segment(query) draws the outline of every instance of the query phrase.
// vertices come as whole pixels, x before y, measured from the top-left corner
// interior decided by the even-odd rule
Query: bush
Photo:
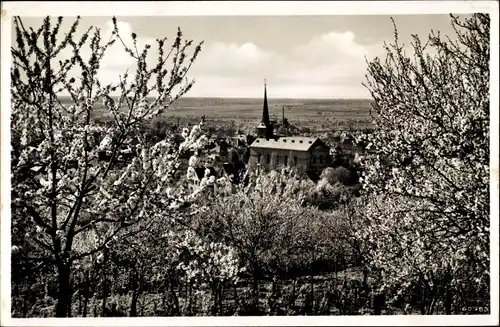
[[[329,167],[323,170],[322,175],[321,173],[320,178],[325,179],[330,185],[334,185],[337,183],[348,186],[356,184],[358,182],[358,178],[357,173],[353,170],[341,166],[335,168]]]

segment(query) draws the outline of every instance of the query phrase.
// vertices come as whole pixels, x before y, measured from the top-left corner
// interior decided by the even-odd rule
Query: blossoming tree
[[[414,51],[413,58],[407,56],[398,40],[397,29],[395,44],[385,45],[386,55],[385,61],[378,58],[369,63],[366,87],[370,90],[374,100],[373,120],[377,128],[367,139],[378,154],[365,158],[363,182],[366,193],[371,198],[366,207],[367,227],[359,231],[372,246],[371,262],[382,278],[382,286],[392,299],[407,298],[418,289],[422,313],[431,313],[439,310],[450,314],[459,312],[460,295],[467,286],[474,290],[473,299],[483,290],[488,294],[489,282],[489,178],[489,110],[490,80],[489,65],[490,57],[489,42],[490,20],[487,14],[475,14],[463,19],[451,16],[457,37],[445,39],[438,33],[431,32],[428,42],[423,44],[416,35],[412,44]]]
[[[209,209],[195,221],[191,222],[191,226],[197,233],[217,242],[223,242],[235,250],[241,263],[247,268],[252,280],[252,313],[258,312],[259,287],[259,279],[268,274],[277,274],[279,269],[289,265],[291,259],[301,257],[295,261],[307,265],[309,259],[318,255],[314,250],[314,246],[307,242],[316,240],[308,232],[317,219],[308,219],[318,213],[314,209],[301,206],[301,201],[312,187],[310,181],[300,179],[293,173],[284,168],[281,172],[274,170],[268,173],[262,171],[250,172],[248,178],[248,183],[238,185],[233,194],[215,198],[210,204]],[[307,256],[307,263],[303,261]]]
[[[158,56],[155,64],[151,66],[148,55],[152,45],[146,44],[142,49],[138,46],[137,35],[132,32],[133,45],[127,45],[119,31],[117,21],[113,17],[114,31],[109,40],[102,42],[100,29],[90,28],[78,40],[76,32],[80,21],[79,17],[64,36],[59,33],[63,18],[59,17],[55,23],[47,16],[39,29],[26,28],[20,18],[14,18],[15,43],[12,47],[13,64],[11,72],[12,112],[12,248],[13,260],[34,260],[55,265],[58,275],[56,316],[67,316],[69,308],[70,280],[73,262],[90,257],[101,259],[103,250],[128,235],[134,226],[145,223],[150,215],[168,215],[168,208],[176,209],[180,203],[189,201],[191,194],[185,189],[173,189],[175,172],[179,167],[179,154],[183,151],[201,146],[199,130],[186,135],[185,141],[177,148],[167,139],[155,144],[149,144],[138,132],[140,124],[162,113],[170,104],[188,91],[194,83],[185,77],[201,50],[201,43],[194,46],[192,41],[183,40],[180,29],[169,48],[165,39],[157,40]],[[99,79],[100,64],[107,51],[117,40],[135,62],[135,74],[126,73],[117,78],[117,83],[103,85]],[[100,100],[111,121],[111,126],[106,127],[96,124],[92,118]],[[124,149],[128,145],[134,155],[130,160],[122,160]],[[61,103],[61,94],[71,97],[71,104]],[[68,48],[72,54],[66,59],[58,60]],[[106,154],[100,158],[99,152]]]

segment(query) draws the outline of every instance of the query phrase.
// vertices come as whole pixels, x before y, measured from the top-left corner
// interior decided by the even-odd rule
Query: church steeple
[[[269,116],[269,112],[267,98],[267,93],[266,80],[264,80],[264,99],[263,110],[262,123],[268,128],[269,128],[270,122]]]
[[[269,115],[269,111],[267,99],[267,91],[266,82],[264,79],[264,97],[263,112],[262,119],[260,124],[257,128],[257,131],[258,137],[264,137],[269,140],[269,139],[273,137],[273,127],[270,121]]]

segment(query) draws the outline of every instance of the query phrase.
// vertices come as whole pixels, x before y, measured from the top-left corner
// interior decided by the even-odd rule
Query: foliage
[[[300,267],[309,264],[311,256],[315,256],[315,249],[320,217],[313,208],[305,208],[301,206],[301,200],[311,185],[304,180],[296,179],[293,174],[288,172],[284,168],[283,172],[272,171],[267,173],[249,175],[249,184],[238,187],[235,193],[224,197],[218,197],[211,202],[210,209],[203,213],[192,225],[202,237],[227,244],[236,249],[239,258],[252,278],[253,282],[253,313],[257,311],[258,295],[258,280],[268,276],[279,274],[293,266]]]
[[[304,167],[295,165],[293,151],[289,152],[286,166],[274,156],[251,159],[240,184],[234,184],[226,177],[212,176],[204,156],[211,143],[205,131],[216,133],[218,129],[207,127],[203,117],[200,123],[183,128],[178,118],[176,127],[158,116],[191,88],[192,82],[184,79],[201,48],[196,45],[188,58],[191,41],[183,41],[180,29],[169,50],[165,48],[165,39],[157,41],[160,55],[155,66],[147,59],[150,46],[139,49],[136,34],[131,35],[132,47],[126,46],[126,38],[116,29],[109,42],[102,44],[99,30],[75,38],[78,20],[61,42],[58,32],[62,17],[53,25],[48,17],[39,30],[26,30],[19,18],[15,20],[17,47],[13,47],[12,92],[12,305],[14,317],[66,316],[301,315],[408,313],[455,313],[472,303],[487,306],[489,293],[488,254],[489,76],[488,17],[476,14],[464,21],[454,20],[459,40],[445,43],[432,34],[429,43],[436,51],[435,56],[424,56],[426,48],[415,38],[415,61],[406,58],[400,45],[387,46],[388,55],[385,64],[379,58],[369,64],[368,86],[374,98],[374,119],[377,129],[372,133],[334,133],[341,143],[334,167],[325,169],[317,183],[311,182]],[[117,40],[138,64],[132,80],[125,73],[116,84],[100,85],[99,64],[106,51]],[[369,145],[369,153],[354,158],[342,148],[355,137],[357,144]],[[100,100],[109,120],[105,126],[92,119]],[[73,53],[67,61],[55,62],[64,49]],[[63,91],[71,96],[72,103],[59,103]],[[90,37],[89,58],[84,55]],[[362,193],[358,177],[362,173]]]
[[[328,167],[322,171],[320,178],[325,179],[329,184],[333,185],[337,183],[340,183],[344,185],[352,185],[358,182],[357,177],[354,172],[342,166],[334,168],[332,167]]]
[[[147,60],[150,44],[138,50],[136,34],[132,34],[133,47],[126,46],[118,30],[117,21],[113,18],[114,32],[110,40],[103,43],[99,29],[88,29],[78,41],[75,36],[79,21],[79,17],[65,36],[58,34],[63,18],[59,17],[54,25],[47,16],[39,29],[25,29],[21,19],[16,16],[14,23],[16,44],[11,50],[13,56],[12,79],[12,205],[13,245],[21,250],[13,254],[13,260],[37,260],[57,266],[59,288],[56,312],[57,316],[67,316],[72,265],[75,261],[92,256],[101,257],[100,252],[129,235],[134,226],[144,223],[145,217],[162,212],[173,203],[185,201],[190,196],[180,188],[173,198],[164,197],[169,190],[174,172],[178,167],[178,157],[181,152],[198,145],[196,127],[178,149],[168,140],[149,145],[138,132],[139,124],[158,115],[193,86],[193,81],[185,80],[186,75],[201,49],[201,44],[197,45],[191,55],[186,57],[192,41],[183,41],[180,29],[167,54],[165,39],[157,40],[159,57],[155,66],[149,68]],[[98,76],[101,61],[106,52],[118,40],[136,62],[136,71],[132,79],[127,72],[115,84],[101,85]],[[97,126],[90,119],[97,101],[101,99],[114,120],[112,127]],[[130,162],[120,162],[119,155],[125,146],[133,147],[137,154]],[[73,104],[64,106],[58,99],[63,91],[71,96]],[[63,62],[55,63],[64,49],[72,50],[73,54]],[[98,152],[104,152],[107,156],[103,161]],[[90,56],[85,59],[86,45]],[[156,94],[151,102],[147,97]],[[167,70],[167,60],[172,66]]]
[[[459,312],[461,285],[475,285],[478,291],[471,300],[478,300],[481,296],[480,290],[489,285],[489,87],[489,65],[490,55],[489,44],[490,18],[484,14],[475,14],[463,20],[452,16],[452,22],[457,38],[445,40],[439,34],[431,33],[425,46],[415,35],[413,46],[415,52],[413,59],[407,57],[398,41],[397,29],[395,43],[385,46],[387,56],[385,60],[376,59],[368,64],[367,86],[375,100],[373,118],[377,128],[367,139],[379,154],[366,158],[364,165],[364,188],[369,197],[366,206],[367,228],[358,231],[372,244],[371,265],[380,272],[381,286],[395,300],[406,295],[409,288],[418,285],[422,292],[423,312],[433,313],[439,300],[443,302],[447,314]]]

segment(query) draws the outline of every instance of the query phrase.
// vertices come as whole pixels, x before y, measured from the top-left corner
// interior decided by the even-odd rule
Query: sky
[[[389,15],[357,15],[340,16],[159,16],[117,17],[120,31],[128,45],[132,45],[130,36],[132,32],[138,34],[138,45],[152,44],[152,59],[156,58],[155,39],[165,37],[175,39],[177,27],[181,29],[185,38],[197,42],[204,41],[201,53],[188,74],[188,78],[197,80],[187,97],[220,97],[261,98],[263,94],[263,82],[267,81],[268,97],[283,98],[369,98],[369,92],[362,84],[365,80],[367,65],[365,60],[384,56],[383,41],[392,42],[394,38],[393,24]],[[432,15],[393,15],[397,27],[400,40],[407,47],[407,53],[411,54],[412,33],[425,40],[431,30],[454,36],[449,15],[436,14]],[[102,82],[116,82],[118,75],[135,66],[129,56],[118,45],[114,45],[103,59],[100,75]],[[112,30],[111,17],[86,17],[81,18],[80,32],[91,26],[101,29],[104,39],[110,36]],[[41,17],[23,17],[24,26],[39,27],[43,21]],[[74,19],[66,17],[61,28],[61,32],[66,32]],[[60,56],[68,56],[67,52]]]

